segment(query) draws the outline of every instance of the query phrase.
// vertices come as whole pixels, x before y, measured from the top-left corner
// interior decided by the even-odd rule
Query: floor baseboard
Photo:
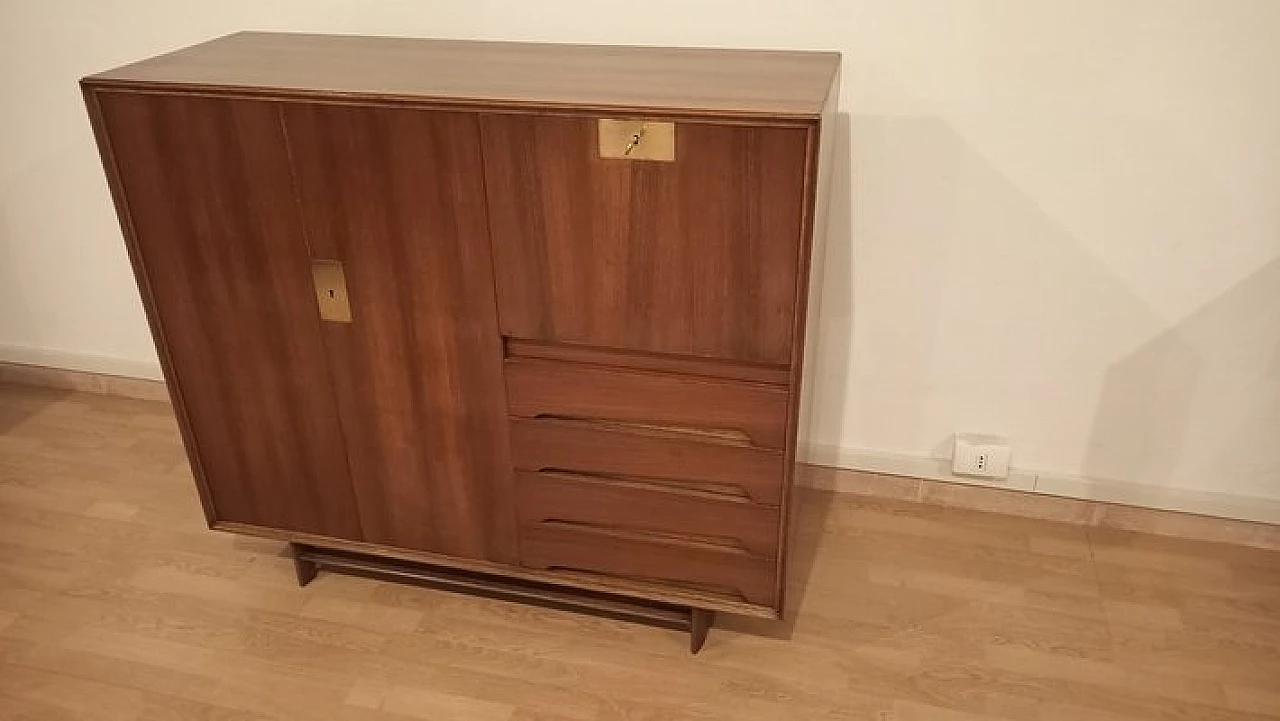
[[[40,367],[58,371],[68,370],[130,379],[163,380],[163,375],[158,361],[98,355],[43,347],[0,344],[0,362]]]
[[[1064,497],[1023,490],[1014,490],[833,467],[805,463],[800,465],[798,483],[807,487],[870,497],[987,512],[1106,529],[1133,531],[1171,537],[1280,550],[1280,525],[1128,504]]]
[[[890,476],[945,482],[954,485],[997,491],[1022,491],[1037,496],[1099,502],[1106,505],[1121,505],[1275,525],[1280,525],[1280,498],[1243,495],[1218,491],[1172,487],[1107,478],[1066,475],[1013,467],[1006,479],[987,479],[952,475],[950,460],[810,443],[801,448],[800,459],[810,464]]]
[[[0,361],[0,381],[68,390],[79,391],[154,401],[170,401],[165,381],[130,377],[100,373],[4,361]]]
[[[810,452],[810,462],[799,464],[798,484],[807,487],[872,497],[981,511],[1102,528],[1136,531],[1168,536],[1280,550],[1280,524],[1268,517],[1275,511],[1269,503],[1258,503],[1248,512],[1268,516],[1263,518],[1233,518],[1228,515],[1243,503],[1221,503],[1210,509],[1152,507],[1141,502],[1141,494],[1129,494],[1139,501],[1096,499],[1097,490],[1080,485],[1080,481],[1058,478],[1062,494],[1036,489],[1037,477],[1032,474],[1014,473],[1008,487],[999,488],[940,478],[945,464],[931,459],[863,459],[868,469],[836,467],[828,462],[839,459],[844,466],[859,462],[851,458],[831,458]],[[164,402],[170,400],[164,381],[21,363],[0,361],[0,381]],[[1197,494],[1183,495],[1186,506],[1207,505]],[[1068,497],[1072,490],[1081,497]]]

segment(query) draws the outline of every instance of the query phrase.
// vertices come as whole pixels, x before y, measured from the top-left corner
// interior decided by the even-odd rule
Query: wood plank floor
[[[1280,718],[1280,554],[811,491],[802,495],[789,618],[779,623],[722,618],[700,656],[691,657],[681,633],[330,574],[299,590],[283,545],[206,531],[167,404],[0,384],[0,719],[258,719],[631,720],[786,719],[1116,721],[1127,719],[1214,720]]]

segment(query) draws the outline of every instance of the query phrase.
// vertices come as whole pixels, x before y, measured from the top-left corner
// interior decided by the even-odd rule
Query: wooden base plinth
[[[303,587],[307,585],[317,576],[319,568],[316,563],[303,557],[306,546],[291,543],[290,548],[298,584]]]
[[[311,582],[321,569],[381,579],[410,583],[436,589],[582,613],[658,627],[689,632],[691,654],[700,651],[714,622],[714,611],[639,600],[617,595],[562,587],[529,581],[349,552],[324,549],[296,543],[290,546],[299,585],[304,586]]]

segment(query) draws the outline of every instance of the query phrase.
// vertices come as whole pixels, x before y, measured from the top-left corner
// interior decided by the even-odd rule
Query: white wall
[[[943,455],[955,429],[1008,434],[1015,443],[1015,466],[1041,478],[1086,476],[1280,501],[1280,3],[1275,0],[772,0],[651,0],[641,5],[580,0],[529,2],[371,2],[367,0],[223,0],[208,2],[6,0],[0,17],[0,356],[143,375],[155,369],[151,348],[75,84],[78,76],[240,28],[582,42],[839,49],[844,53],[841,187],[825,271],[809,442],[817,460],[902,462]]]

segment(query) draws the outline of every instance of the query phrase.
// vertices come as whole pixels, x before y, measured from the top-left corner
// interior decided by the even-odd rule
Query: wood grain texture
[[[607,108],[684,110],[731,115],[816,118],[839,63],[839,53],[541,44],[249,32],[241,32],[92,76],[91,82],[121,84],[168,84],[212,88],[239,88],[352,97],[435,99],[451,102],[529,108]]]
[[[665,533],[708,541],[746,550],[756,555],[771,556],[777,553],[778,509],[712,493],[692,492],[666,486],[612,478],[551,472],[522,472],[517,475],[517,508],[522,523],[561,521],[629,530]]]
[[[588,525],[557,522],[523,524],[520,529],[520,555],[522,565],[541,569],[597,573],[662,583],[682,584],[720,594],[741,597],[745,602],[768,606],[774,605],[776,564],[775,559],[713,544],[693,543],[672,537],[628,532]]]
[[[131,226],[131,251],[150,291],[143,296],[154,328],[162,329],[170,382],[180,393],[217,518],[353,539],[360,538],[359,518],[350,513],[353,498],[311,284],[308,257],[292,189],[287,153],[275,105],[262,102],[99,92],[101,134],[108,140]]]
[[[282,105],[308,243],[313,257],[340,260],[344,264],[354,323],[326,323],[323,328],[365,541],[462,557],[515,562],[515,536],[501,364],[502,352],[494,304],[477,121],[475,115],[403,109],[304,104]]]
[[[175,366],[158,313],[154,311],[156,300],[141,254],[133,221],[124,192],[123,183],[109,136],[98,91],[82,80],[80,87],[94,137],[133,273],[163,376],[169,378],[175,377]],[[211,525],[216,516],[206,472],[200,460],[195,443],[193,424],[180,388],[163,380],[161,384],[173,403],[176,417],[205,518]]]
[[[729,431],[746,435],[755,446],[781,450],[785,445],[786,410],[789,395],[785,387],[583,364],[532,359],[510,358],[504,364],[508,412],[512,415],[531,418],[541,415],[586,419],[672,425],[711,431]]]
[[[1275,679],[1280,677],[1280,553],[804,489],[796,496],[797,531],[788,616],[782,623],[721,616],[700,655],[690,658],[684,633],[325,573],[298,590],[284,543],[205,531],[170,404],[0,383],[0,717],[62,721],[104,719],[386,721],[421,718],[575,721],[625,718],[682,721],[776,721],[780,719],[1086,721],[1178,719],[1245,721],[1280,718]]]
[[[778,364],[791,364],[803,214],[808,129],[679,123],[676,130],[677,158],[673,163],[603,160],[595,156],[594,118],[489,114],[482,118],[486,180],[502,333],[518,338]]]
[[[507,358],[532,358],[573,362],[641,370],[652,370],[675,374],[746,381],[784,386],[791,383],[791,374],[788,366],[767,364],[740,363],[678,355],[629,351],[591,346],[573,345],[508,338],[504,342]]]
[[[743,494],[758,503],[778,505],[783,491],[783,453],[744,445],[710,442],[704,438],[678,433],[650,431],[598,423],[545,419],[513,419],[510,426],[513,462],[518,471],[564,471],[637,477],[701,487],[709,485]]]

